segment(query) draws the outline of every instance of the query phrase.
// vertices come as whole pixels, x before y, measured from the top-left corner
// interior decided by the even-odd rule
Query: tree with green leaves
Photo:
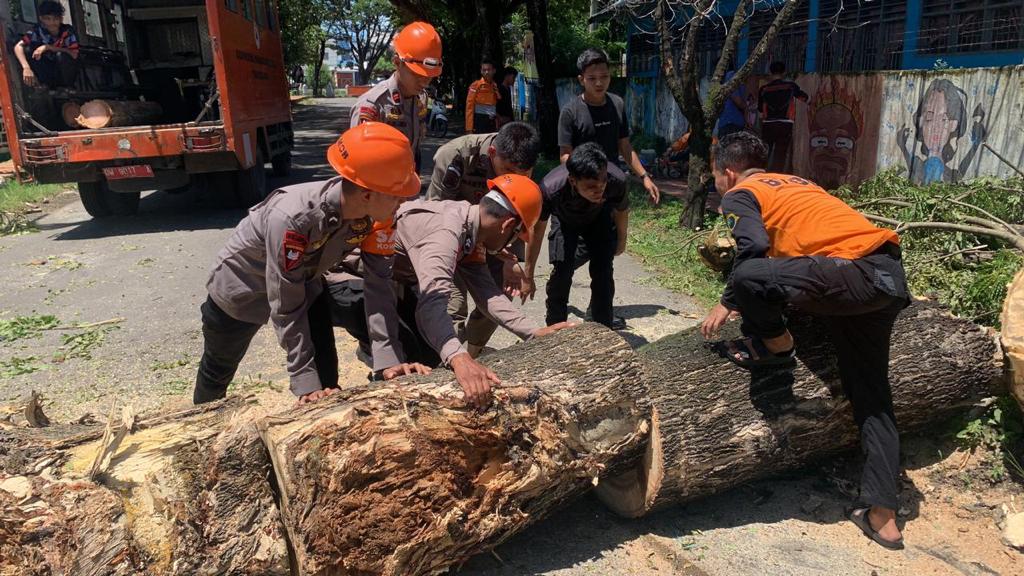
[[[388,0],[352,0],[339,2],[340,13],[338,17],[332,18],[328,32],[330,37],[342,47],[347,48],[356,63],[359,84],[368,84],[379,61],[387,52],[398,27],[398,12]]]

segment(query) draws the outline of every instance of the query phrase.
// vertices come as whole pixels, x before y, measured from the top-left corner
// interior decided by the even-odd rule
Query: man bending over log
[[[456,289],[456,277],[464,284],[480,310],[495,322],[523,339],[546,335],[569,325],[565,322],[541,329],[507,298],[487,267],[486,255],[499,253],[518,239],[528,242],[541,213],[542,203],[540,188],[526,176],[506,174],[487,181],[488,191],[476,206],[464,201],[419,200],[406,203],[397,211],[393,232],[381,230],[363,243],[362,251],[385,256],[394,263],[383,267],[391,270],[401,293],[402,307],[398,308],[394,297],[380,297],[377,290],[361,292],[362,298],[332,299],[333,317],[348,319],[342,326],[364,346],[372,344],[373,368],[376,374],[385,374],[409,359],[435,365],[441,363],[451,368],[469,403],[481,408],[490,403],[490,387],[501,382],[492,371],[476,361],[457,337],[454,319],[448,309],[449,298]],[[400,333],[400,325],[419,330],[419,340],[430,344],[430,353],[405,351]],[[347,293],[331,285],[331,294]],[[374,260],[361,258],[363,267]],[[357,312],[365,307],[365,317]]]
[[[742,314],[741,330],[746,337],[717,346],[724,357],[745,369],[794,363],[794,341],[786,326],[783,311],[787,304],[819,316],[828,328],[836,352],[843,391],[850,401],[860,430],[865,462],[861,480],[860,499],[849,518],[873,540],[888,549],[903,549],[903,539],[894,519],[898,505],[899,443],[888,376],[890,337],[896,317],[909,301],[897,233],[875,227],[866,218],[816,185],[797,176],[766,172],[768,148],[756,135],[742,131],[725,137],[715,147],[713,172],[717,189],[725,192],[721,208],[738,246],[734,268],[723,296],[700,327],[705,338],[711,338],[731,315]]]
[[[201,307],[204,339],[204,350],[196,381],[193,401],[198,404],[222,398],[256,332],[269,318],[287,355],[291,389],[301,403],[318,400],[337,389],[338,363],[329,308],[323,286],[323,273],[357,247],[370,232],[373,221],[391,220],[402,200],[418,195],[420,184],[408,139],[395,128],[381,123],[367,122],[346,131],[328,151],[327,159],[340,176],[328,180],[295,185],[276,190],[241,221],[220,253],[207,283],[209,296]]]

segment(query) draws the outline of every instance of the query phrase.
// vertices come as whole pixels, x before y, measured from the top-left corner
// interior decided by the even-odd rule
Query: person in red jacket
[[[851,403],[865,458],[859,500],[849,518],[878,544],[891,549],[903,549],[903,539],[895,520],[898,507],[899,444],[888,373],[891,332],[897,315],[910,302],[897,233],[873,225],[865,217],[812,182],[793,175],[765,172],[769,150],[762,140],[750,132],[740,132],[723,137],[715,147],[714,173],[717,189],[724,191],[721,209],[738,245],[734,267],[721,301],[700,326],[704,337],[711,338],[731,315],[742,315],[741,330],[746,337],[717,345],[723,357],[746,369],[794,364],[794,341],[785,323],[784,308],[789,305],[817,316],[827,327],[837,355],[843,391]]]

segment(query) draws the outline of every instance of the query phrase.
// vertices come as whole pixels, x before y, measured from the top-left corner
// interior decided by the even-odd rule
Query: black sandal
[[[886,549],[897,551],[905,549],[903,537],[901,536],[899,540],[894,541],[883,538],[871,527],[868,517],[868,512],[871,508],[858,508],[851,511],[848,516],[851,522],[858,526],[866,536]]]
[[[775,354],[767,349],[762,339],[755,336],[736,339],[731,341],[716,343],[716,350],[721,356],[742,368],[747,369],[789,365],[795,363],[795,349]]]

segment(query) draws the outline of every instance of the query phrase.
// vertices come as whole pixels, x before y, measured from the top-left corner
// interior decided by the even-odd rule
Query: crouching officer
[[[568,313],[568,303],[575,269],[588,261],[591,280],[591,307],[593,320],[611,328],[620,329],[625,326],[616,325],[612,307],[614,293],[613,260],[626,249],[629,202],[625,175],[615,164],[610,164],[600,145],[592,142],[574,148],[566,163],[552,170],[544,179],[541,186],[544,197],[543,212],[533,232],[534,241],[529,244],[526,262],[526,295],[532,297],[534,290],[534,273],[549,215],[552,223],[549,239],[549,256],[553,269],[546,287],[546,323],[550,325],[566,321]]]
[[[531,125],[521,122],[511,122],[503,126],[496,134],[472,134],[453,139],[437,150],[434,159],[434,170],[426,198],[433,200],[461,200],[477,205],[489,190],[488,182],[498,176],[514,174],[530,177],[539,156],[541,145],[539,134]],[[471,353],[476,356],[488,342],[497,325],[477,309],[469,316],[465,287],[460,284],[453,295],[449,310],[457,323],[460,334],[467,342]],[[525,258],[522,242],[514,242],[504,254],[487,255],[487,264],[496,283],[510,295],[521,295],[523,275],[517,263]]]
[[[794,363],[794,343],[782,313],[787,304],[819,316],[828,329],[837,355],[841,383],[859,428],[865,461],[860,488],[860,501],[849,518],[878,544],[891,549],[903,549],[903,539],[894,519],[898,508],[899,444],[888,373],[891,334],[896,317],[909,301],[898,236],[894,231],[873,226],[865,217],[813,183],[796,176],[766,172],[768,147],[752,133],[740,132],[723,137],[715,149],[714,174],[717,188],[725,192],[721,207],[737,243],[735,265],[722,299],[701,325],[704,337],[711,337],[734,311],[742,315],[743,338],[718,346],[725,357],[741,367],[748,368]]]
[[[196,404],[222,399],[256,331],[269,319],[287,356],[291,390],[303,403],[320,399],[337,387],[338,365],[329,308],[323,295],[323,273],[361,243],[371,229],[374,220],[385,221],[391,218],[402,201],[419,193],[420,182],[414,168],[408,141],[398,130],[380,123],[366,123],[344,133],[328,151],[328,160],[340,176],[328,180],[295,185],[276,190],[242,220],[218,255],[207,285],[209,296],[201,307],[205,348],[197,376],[194,398]]]
[[[433,79],[442,73],[442,41],[434,27],[425,22],[414,22],[402,28],[393,41],[395,73],[385,81],[377,84],[359,98],[351,110],[351,128],[368,121],[383,122],[398,129],[409,139],[418,167],[420,158],[419,147],[421,139],[426,130],[426,121],[429,111],[425,102],[425,91]]]
[[[541,213],[541,198],[538,186],[525,176],[505,175],[489,182],[489,191],[476,206],[463,201],[440,201],[418,200],[404,204],[396,214],[393,242],[393,277],[415,303],[415,323],[422,337],[437,354],[439,361],[452,369],[469,403],[482,407],[489,403],[491,386],[501,383],[495,374],[472,358],[457,336],[447,307],[457,278],[465,285],[479,308],[496,322],[523,339],[546,335],[568,325],[562,324],[541,328],[531,321],[506,296],[494,281],[484,255],[498,253],[517,239],[528,240]],[[406,360],[398,331],[400,316],[393,299],[367,298],[365,305],[369,326],[364,331],[373,341],[373,369],[382,372]],[[349,331],[359,339],[357,331]]]

